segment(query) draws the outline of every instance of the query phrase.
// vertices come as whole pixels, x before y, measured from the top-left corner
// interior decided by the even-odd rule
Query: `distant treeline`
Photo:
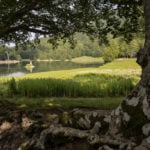
[[[114,39],[110,36],[108,36],[109,41],[109,45],[101,45],[100,47],[98,39],[91,40],[88,36],[84,34],[79,33],[75,35],[75,47],[73,50],[70,45],[69,42],[63,43],[63,41],[60,41],[58,47],[54,49],[53,48],[52,44],[51,44],[47,42],[48,38],[43,38],[41,39],[39,44],[35,45],[36,46],[28,45],[25,46],[20,44],[17,50],[13,47],[12,48],[4,47],[0,47],[0,60],[6,60],[7,58],[6,52],[8,52],[11,60],[28,59],[33,59],[31,60],[40,59],[57,59],[61,60],[70,59],[77,57],[84,56],[89,56],[98,57],[103,56],[104,60],[106,61],[110,61],[118,57],[135,57],[138,50],[142,47],[143,47],[144,39],[141,35],[136,35],[134,39],[128,43],[121,38],[123,37],[116,38]]]

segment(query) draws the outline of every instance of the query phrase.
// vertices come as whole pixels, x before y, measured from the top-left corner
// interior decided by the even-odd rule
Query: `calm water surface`
[[[33,65],[36,66],[32,69],[28,70],[24,66],[30,62],[23,62],[15,64],[0,64],[0,77],[9,76],[19,76],[29,73],[42,72],[46,71],[63,70],[79,68],[97,67],[101,66],[99,65],[101,64],[82,64],[74,63],[69,61],[65,62],[65,61],[47,62],[37,62],[33,61]]]

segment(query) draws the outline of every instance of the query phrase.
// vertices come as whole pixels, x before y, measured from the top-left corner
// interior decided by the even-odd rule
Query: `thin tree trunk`
[[[5,52],[7,57],[7,61],[11,60],[10,59],[9,54],[9,52],[7,51]]]

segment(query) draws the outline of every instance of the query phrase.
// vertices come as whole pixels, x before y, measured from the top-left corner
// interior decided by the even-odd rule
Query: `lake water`
[[[31,70],[27,70],[24,66],[30,62],[23,62],[15,64],[0,64],[0,77],[9,76],[19,76],[29,73],[41,72],[48,71],[61,70],[65,70],[79,68],[97,67],[101,66],[99,65],[101,64],[81,64],[75,63],[68,61],[62,61],[46,62],[37,62],[33,61],[33,65],[36,66]]]

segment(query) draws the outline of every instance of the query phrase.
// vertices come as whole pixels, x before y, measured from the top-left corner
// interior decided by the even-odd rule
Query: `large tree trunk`
[[[144,130],[144,125],[150,123],[150,2],[149,0],[145,0],[144,3],[144,7],[145,25],[145,40],[144,49],[141,49],[138,54],[137,58],[137,62],[141,65],[142,71],[141,79],[129,96],[126,98],[122,104],[123,113],[124,112],[126,112],[129,118],[130,118],[128,122],[125,126],[128,126],[128,129],[130,132],[130,133],[137,132],[134,134],[137,134],[141,132],[143,132],[142,129]],[[131,131],[129,130],[129,129],[133,129]],[[133,128],[134,126],[134,130]]]
[[[109,132],[111,135],[115,135],[120,132],[125,136],[130,137],[134,137],[139,143],[142,139],[143,141],[142,145],[135,149],[137,149],[141,150],[150,149],[150,0],[145,0],[144,2],[144,6],[145,26],[145,41],[144,48],[139,50],[137,57],[137,63],[141,66],[142,70],[141,80],[139,82],[133,90],[128,96],[116,110],[112,112],[110,121],[110,125]],[[143,142],[145,146],[147,141],[148,148],[147,146],[143,147]]]

